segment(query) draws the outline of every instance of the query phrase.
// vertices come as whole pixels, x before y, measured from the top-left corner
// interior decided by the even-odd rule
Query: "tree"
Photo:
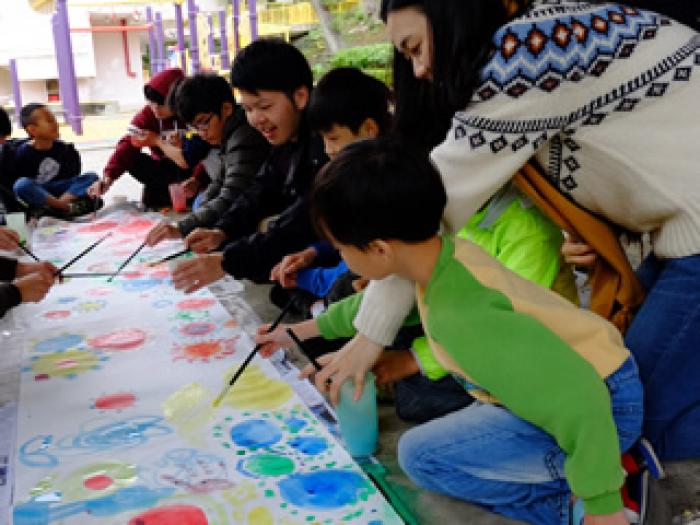
[[[346,46],[339,32],[334,28],[332,18],[330,13],[324,4],[322,0],[310,0],[317,14],[322,32],[326,41],[328,49],[333,53]]]

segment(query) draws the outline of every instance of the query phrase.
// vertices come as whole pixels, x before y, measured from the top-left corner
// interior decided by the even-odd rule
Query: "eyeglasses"
[[[210,113],[209,116],[197,122],[193,122],[187,126],[190,131],[203,131],[201,132],[207,131],[211,120],[214,117],[215,113]]]

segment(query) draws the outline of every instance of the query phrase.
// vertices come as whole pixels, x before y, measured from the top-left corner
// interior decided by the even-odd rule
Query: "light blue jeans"
[[[58,197],[67,192],[78,197],[83,197],[87,195],[87,190],[98,178],[97,174],[93,172],[87,172],[71,179],[53,180],[40,185],[35,179],[24,177],[17,180],[13,187],[15,193],[23,202],[32,207],[36,207],[43,206],[49,196]]]
[[[565,454],[550,434],[518,417],[503,407],[476,402],[463,409],[409,430],[400,439],[398,449],[399,463],[408,476],[417,484],[427,489],[478,504],[493,512],[536,525],[569,525],[570,490],[564,472]],[[642,389],[634,359],[630,358],[606,380],[611,396],[613,416],[617,427],[621,450],[625,451],[639,438],[642,424]]]

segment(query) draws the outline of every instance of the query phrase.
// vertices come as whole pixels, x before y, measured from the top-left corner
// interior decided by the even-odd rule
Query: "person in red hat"
[[[166,104],[167,96],[171,89],[185,77],[181,68],[169,68],[155,75],[144,87],[144,93],[147,103],[132,119],[127,133],[119,141],[103,171],[103,176],[88,189],[89,196],[97,197],[105,194],[118,177],[127,172],[144,185],[142,200],[147,207],[157,208],[171,205],[168,187],[170,184],[183,181],[191,176],[191,169],[196,163],[191,163],[189,168],[181,167],[169,158],[157,144],[171,141],[176,142],[185,131],[186,125],[175,116]],[[150,155],[141,151],[143,147],[149,147]]]

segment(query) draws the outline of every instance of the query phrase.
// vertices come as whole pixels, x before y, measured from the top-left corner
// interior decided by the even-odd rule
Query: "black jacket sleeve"
[[[66,179],[75,178],[81,174],[81,159],[79,154],[74,145],[70,143],[65,143],[65,146],[62,158],[60,174],[60,178],[65,180]]]
[[[21,303],[21,295],[19,289],[12,284],[4,282],[0,284],[0,317],[4,316],[9,309],[16,306]],[[0,257],[0,280],[7,281],[14,279],[16,269],[17,261],[9,258]]]

